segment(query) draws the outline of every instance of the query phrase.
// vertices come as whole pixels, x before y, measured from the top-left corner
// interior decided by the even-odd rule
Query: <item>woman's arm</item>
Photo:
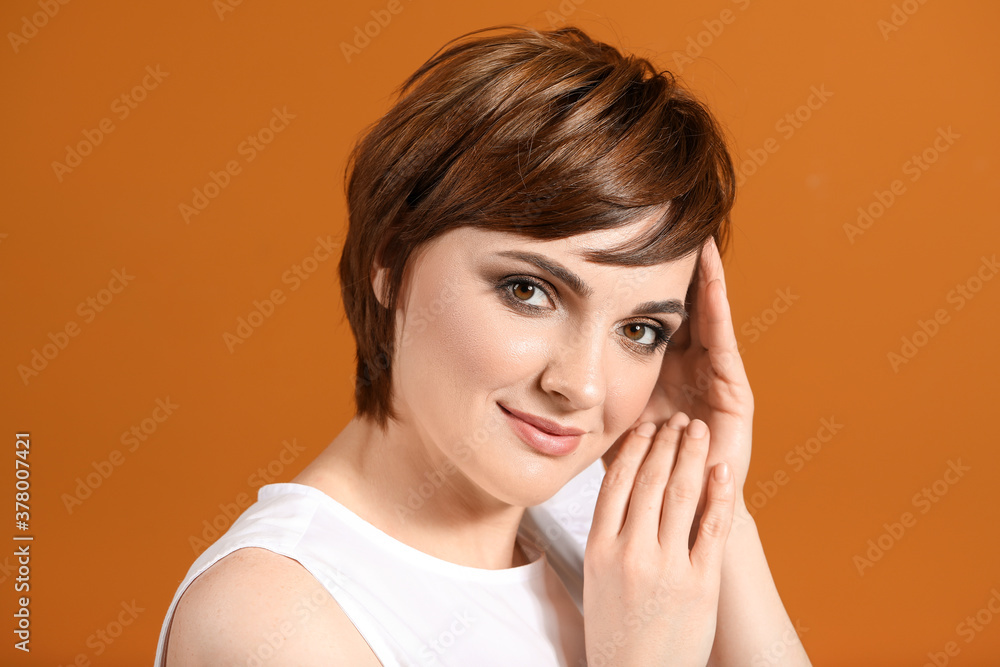
[[[768,667],[774,665],[794,667],[812,666],[799,637],[799,632],[806,632],[808,628],[798,623],[793,625],[781,600],[771,574],[755,522],[743,503],[738,501],[730,534],[727,543],[722,567],[717,629],[715,639],[708,663],[708,667]]]

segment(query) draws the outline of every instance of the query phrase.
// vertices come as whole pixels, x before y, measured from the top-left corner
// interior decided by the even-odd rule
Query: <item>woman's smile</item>
[[[554,456],[561,456],[569,454],[576,450],[586,432],[582,429],[558,426],[549,421],[537,416],[507,408],[503,404],[497,403],[501,410],[507,417],[512,429],[524,442],[543,454]]]

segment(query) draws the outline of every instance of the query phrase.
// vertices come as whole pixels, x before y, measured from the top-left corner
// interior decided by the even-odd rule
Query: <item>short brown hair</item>
[[[649,266],[695,253],[711,235],[723,252],[728,242],[729,218],[735,195],[735,177],[723,135],[712,114],[667,71],[658,72],[648,60],[625,54],[571,26],[545,32],[522,26],[503,25],[472,31],[447,43],[400,86],[396,104],[364,134],[351,152],[345,173],[349,226],[339,267],[345,310],[357,344],[355,395],[358,414],[372,418],[381,428],[398,416],[392,406],[391,383],[395,336],[395,310],[407,260],[420,245],[449,230],[467,225],[548,240],[617,227],[660,213],[657,223],[633,243],[585,256],[589,261],[626,266]],[[382,303],[376,296],[371,278],[374,266],[386,267],[387,286]],[[479,34],[502,29],[507,32],[487,37]]]

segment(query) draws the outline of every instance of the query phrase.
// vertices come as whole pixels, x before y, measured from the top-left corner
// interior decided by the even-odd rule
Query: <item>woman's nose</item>
[[[607,340],[606,335],[596,327],[589,325],[575,327],[566,335],[553,337],[547,362],[541,377],[541,387],[545,392],[560,394],[573,409],[582,410],[591,408],[602,403],[606,393],[605,351]]]

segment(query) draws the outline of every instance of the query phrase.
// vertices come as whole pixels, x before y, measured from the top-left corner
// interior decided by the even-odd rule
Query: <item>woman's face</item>
[[[515,234],[463,227],[434,238],[410,258],[397,313],[392,397],[403,424],[395,434],[423,448],[434,465],[461,475],[491,495],[516,507],[535,505],[554,495],[567,481],[599,458],[642,413],[657,378],[666,349],[662,341],[681,326],[684,298],[694,270],[696,255],[650,267],[625,267],[597,264],[581,259],[583,250],[618,246],[626,235],[639,233],[652,219],[623,228],[592,232],[559,240],[541,241]],[[550,437],[512,413],[538,417],[581,432],[579,436]]]

